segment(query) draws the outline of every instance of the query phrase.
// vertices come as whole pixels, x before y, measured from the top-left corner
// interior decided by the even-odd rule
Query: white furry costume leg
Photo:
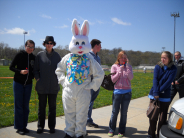
[[[74,91],[76,92],[71,92],[71,90],[69,87],[65,87],[63,91],[63,93],[62,97],[64,109],[65,117],[66,118],[65,121],[66,125],[65,132],[71,136],[73,137],[75,135],[78,137],[82,135],[86,135],[86,129],[84,126],[86,125],[88,108],[90,101],[91,96],[90,91],[91,90],[82,89],[84,88]]]

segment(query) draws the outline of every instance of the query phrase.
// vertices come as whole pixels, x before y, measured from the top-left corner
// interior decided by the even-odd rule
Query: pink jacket
[[[111,73],[117,73],[113,75],[111,75],[111,78],[113,83],[117,82],[116,83],[114,87],[116,89],[131,89],[131,84],[130,80],[134,79],[133,78],[133,75],[132,66],[128,64],[125,65],[127,66],[123,68],[119,68],[121,67],[117,64],[113,64],[111,68]]]

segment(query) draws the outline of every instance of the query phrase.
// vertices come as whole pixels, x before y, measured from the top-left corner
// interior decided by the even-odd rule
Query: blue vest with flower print
[[[75,82],[79,85],[81,84],[88,78],[90,65],[90,61],[84,53],[82,56],[80,56],[75,54],[71,54],[71,55],[66,64],[67,64],[67,76],[69,83],[71,83]]]

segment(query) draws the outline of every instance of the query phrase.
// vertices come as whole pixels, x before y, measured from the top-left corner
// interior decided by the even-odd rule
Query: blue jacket
[[[164,69],[164,67],[163,63],[159,62],[155,67],[154,71],[153,86],[151,89],[148,97],[152,99],[155,97],[153,96],[159,96],[159,100],[163,102],[170,102],[170,90],[171,84],[174,79],[176,75],[177,69],[173,62],[171,63],[167,66],[166,65],[166,69]]]

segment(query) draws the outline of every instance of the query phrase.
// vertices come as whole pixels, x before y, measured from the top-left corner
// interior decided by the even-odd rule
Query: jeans
[[[46,110],[47,100],[47,96],[48,98],[48,103],[49,107],[48,116],[48,127],[51,129],[55,129],[56,119],[56,102],[57,94],[38,94],[39,103],[38,114],[38,128],[42,128],[42,130],[45,126]]]
[[[150,125],[148,131],[148,135],[153,136],[151,137],[155,138],[156,125],[157,127],[157,135],[159,135],[160,127],[161,129],[162,125],[166,123],[167,118],[167,114],[170,102],[161,102],[160,100],[160,110],[159,115],[158,124],[157,126],[157,121],[154,121],[149,119],[149,123]],[[150,102],[152,102],[155,100],[151,100],[150,98]]]
[[[179,84],[181,85],[171,85],[171,101],[169,102],[173,102],[172,101],[178,91],[179,95],[179,98],[183,98],[184,96],[184,84]]]
[[[118,117],[119,110],[121,114],[120,118],[119,127],[118,133],[124,134],[125,133],[127,118],[128,107],[131,99],[132,93],[130,92],[123,94],[113,94],[113,102],[112,111],[111,118],[109,124],[109,132],[110,132],[114,133],[116,129],[117,115]],[[121,110],[120,108],[121,105]]]
[[[93,119],[91,118],[93,106],[94,102],[97,97],[99,93],[100,89],[99,89],[95,92],[92,88],[91,90],[91,100],[89,105],[88,114],[87,123],[93,123]]]
[[[28,118],[29,114],[29,104],[32,88],[32,84],[24,85],[17,82],[13,81],[14,100],[14,128],[17,129],[23,129],[27,127]]]

